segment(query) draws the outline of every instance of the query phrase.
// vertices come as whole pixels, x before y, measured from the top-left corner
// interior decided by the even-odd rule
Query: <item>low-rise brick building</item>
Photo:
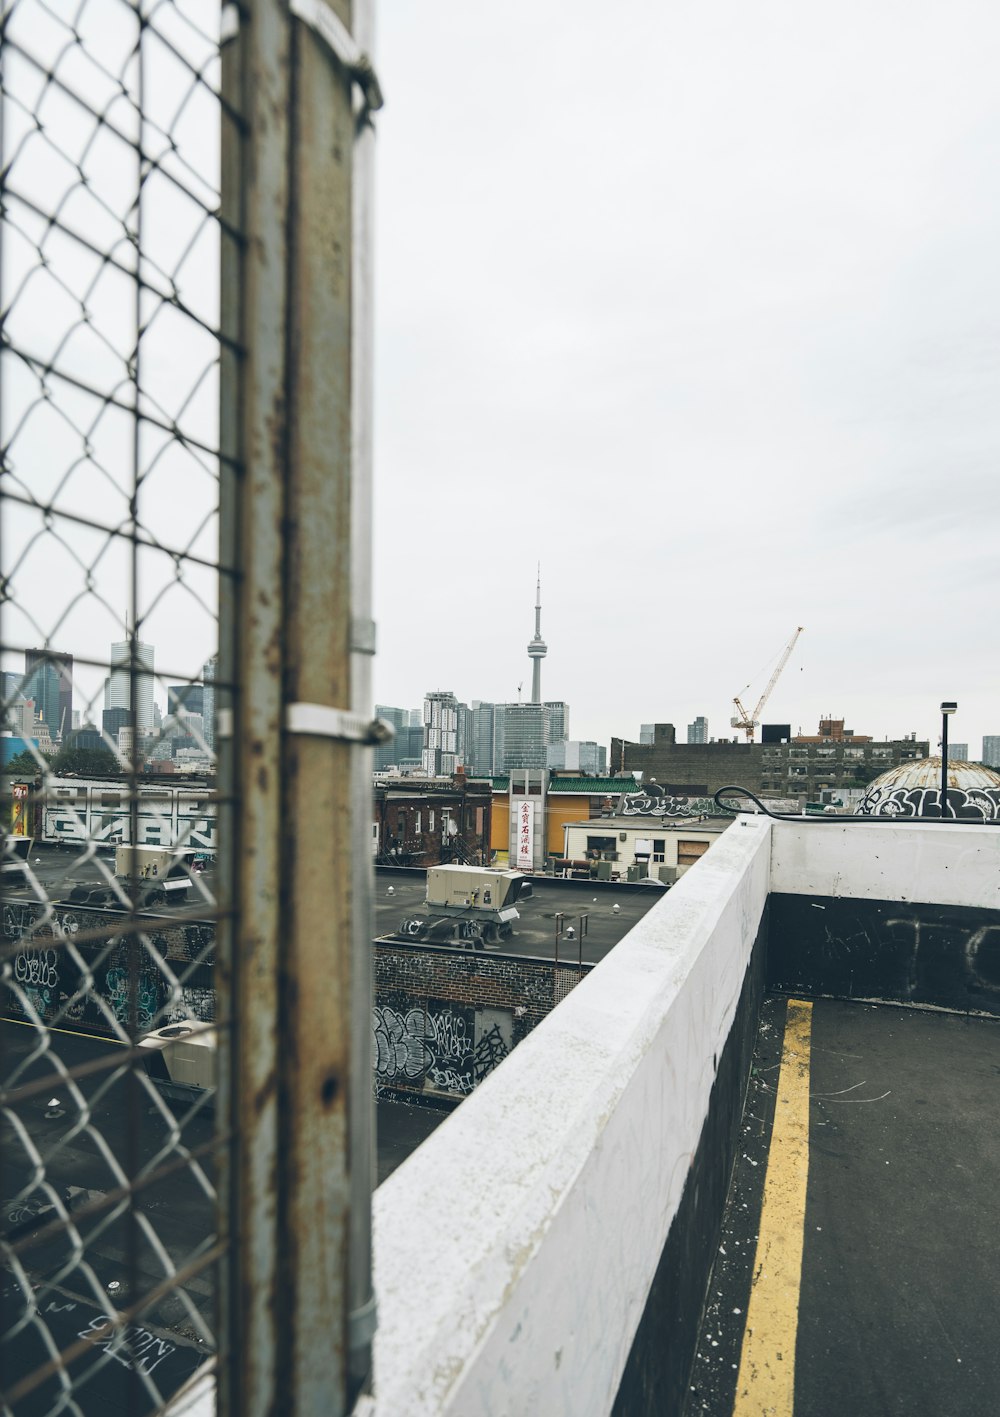
[[[697,744],[677,743],[673,724],[655,724],[653,743],[636,743],[617,738],[612,740],[612,765],[616,771],[642,771],[644,783],[654,779],[666,793],[681,796],[710,796],[726,785],[738,785],[769,797],[794,798],[803,802],[820,800],[821,794],[829,790],[861,788],[881,773],[904,762],[926,758],[929,748],[928,740],[918,741],[915,736],[879,742],[844,728],[844,720],[823,719],[816,735],[800,735],[783,742],[747,743],[733,740]]]
[[[452,862],[483,864],[490,860],[492,790],[489,780],[469,778],[459,772],[448,778],[375,777],[373,796],[372,849],[378,863],[425,867]]]

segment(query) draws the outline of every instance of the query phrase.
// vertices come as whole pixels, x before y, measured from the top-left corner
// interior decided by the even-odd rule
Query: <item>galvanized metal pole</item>
[[[947,710],[943,710],[942,715],[941,783],[940,798],[940,818],[945,819],[946,812],[948,781],[948,724],[949,714]]]

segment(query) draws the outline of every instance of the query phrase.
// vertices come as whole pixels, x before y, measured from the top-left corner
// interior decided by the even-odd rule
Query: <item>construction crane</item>
[[[731,727],[740,729],[745,733],[748,744],[753,742],[755,728],[759,725],[761,713],[774,688],[777,681],[793,651],[798,638],[805,627],[799,626],[784,650],[765,689],[751,714],[747,712],[738,696],[733,700],[738,714],[731,719]]]

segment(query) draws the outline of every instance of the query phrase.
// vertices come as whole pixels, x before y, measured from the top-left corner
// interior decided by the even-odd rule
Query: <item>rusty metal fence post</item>
[[[244,1413],[341,1413],[366,1380],[372,1327],[369,1220],[372,1173],[370,1061],[370,947],[367,830],[371,794],[368,755],[370,619],[370,515],[365,471],[370,374],[354,379],[368,354],[358,336],[368,312],[356,317],[354,152],[378,88],[350,33],[350,6],[255,0],[243,8],[227,64],[245,116],[241,227],[246,237],[236,304],[246,356],[238,373],[242,408],[239,507],[241,590],[232,631],[241,684],[233,727],[241,882],[230,945],[236,1053],[231,1107],[240,1160],[232,1169],[234,1236],[225,1294],[229,1360],[220,1377],[224,1411]]]

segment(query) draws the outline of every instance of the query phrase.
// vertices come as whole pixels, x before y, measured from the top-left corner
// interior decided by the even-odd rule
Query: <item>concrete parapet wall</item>
[[[913,822],[872,824],[828,821],[807,823],[778,822],[774,824],[768,966],[768,987],[785,992],[881,1001],[1000,1016],[1000,826]]]
[[[573,1417],[610,1413],[706,1120],[716,1073],[738,1007],[768,896],[772,822],[759,818],[740,822],[621,942],[375,1194],[376,1278],[380,1314],[374,1408],[379,1414],[573,1413]]]
[[[821,897],[844,897],[994,909],[1000,906],[1000,826],[926,822],[838,822],[835,817],[820,821],[782,821],[774,823],[771,889],[776,893]]]

